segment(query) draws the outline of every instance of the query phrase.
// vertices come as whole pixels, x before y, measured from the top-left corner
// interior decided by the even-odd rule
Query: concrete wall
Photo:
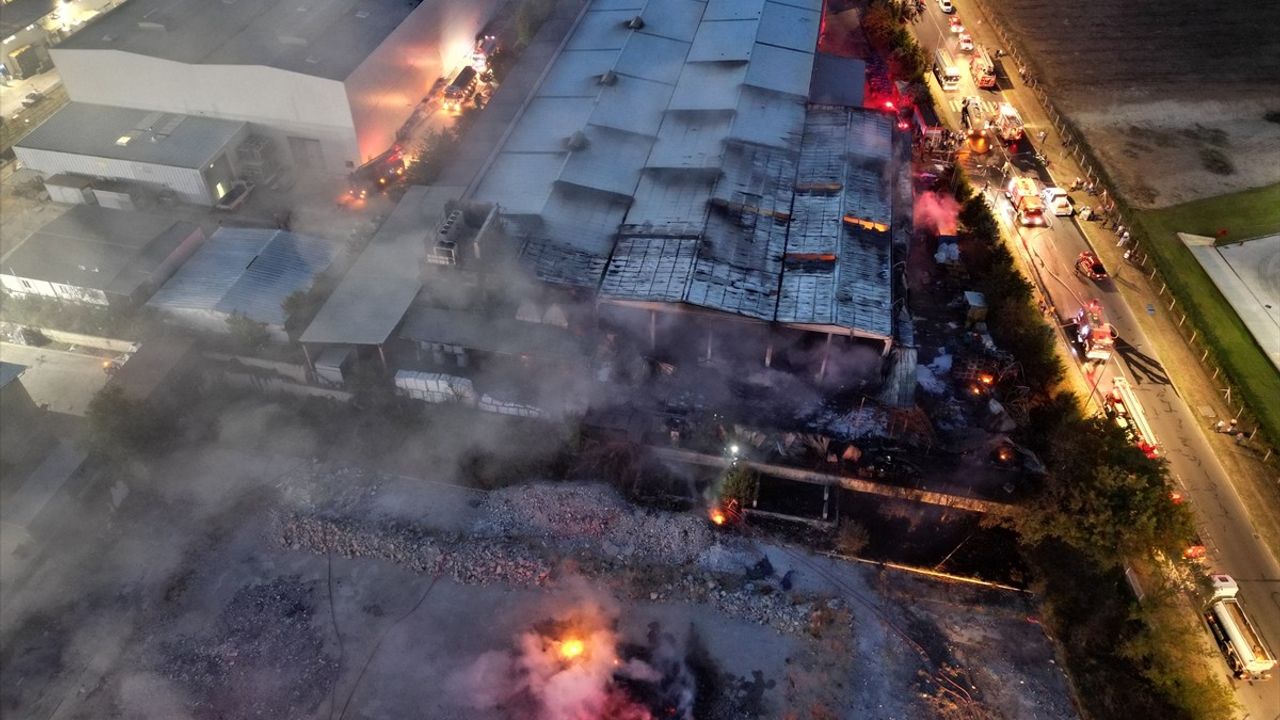
[[[323,166],[319,170],[334,174],[348,173],[347,162],[355,163],[359,159],[352,116],[344,83],[263,66],[219,65],[193,65],[114,50],[53,49],[51,55],[72,101],[94,103],[247,121],[269,127],[285,135],[317,140],[322,148]],[[276,136],[284,160],[294,165],[289,143]]]
[[[500,0],[428,0],[417,7],[350,76],[345,83],[362,163],[384,151],[395,142],[395,134],[438,78],[455,72],[470,61],[475,39],[500,4]]]
[[[109,305],[107,294],[99,290],[81,288],[73,286],[3,273],[0,277],[0,284],[5,290],[16,294],[35,295],[63,301],[99,305]]]

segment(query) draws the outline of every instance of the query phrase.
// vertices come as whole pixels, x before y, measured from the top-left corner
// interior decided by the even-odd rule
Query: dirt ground
[[[1102,0],[1068,11],[1064,5],[1048,0],[1013,0],[989,4],[1029,51],[1034,73],[1049,86],[1055,102],[1079,125],[1129,199],[1143,207],[1159,207],[1280,182],[1280,36],[1273,31],[1280,25],[1280,4],[1233,2],[1208,5],[1190,0],[1174,0],[1151,6],[1119,0]]]
[[[17,717],[74,718],[569,718],[578,701],[671,697],[682,718],[830,717],[891,718],[1075,718],[1051,645],[1033,621],[1034,606],[1019,594],[956,587],[812,555],[795,548],[715,530],[699,515],[636,509],[603,485],[532,484],[485,493],[430,479],[374,473],[294,455],[244,451],[229,436],[103,479],[54,504],[36,528],[13,581],[0,588],[3,676],[0,712]],[[547,654],[573,629],[590,626],[585,660],[573,663]],[[302,431],[277,426],[282,448],[306,450]],[[617,660],[593,676],[594,656]]]

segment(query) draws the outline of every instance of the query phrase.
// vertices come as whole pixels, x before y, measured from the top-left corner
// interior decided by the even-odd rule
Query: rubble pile
[[[554,541],[559,545],[629,562],[647,562],[667,564],[683,564],[693,562],[715,542],[714,533],[702,517],[646,510],[631,505],[611,487],[599,484],[536,484],[502,489],[489,493],[483,504],[484,518],[477,524],[476,534],[491,536],[535,538]]]
[[[339,672],[335,660],[324,652],[324,640],[312,623],[315,612],[312,587],[293,576],[240,588],[209,631],[162,644],[159,672],[188,689],[194,702],[192,709],[196,717],[277,718],[293,716],[320,703]]]
[[[279,542],[286,547],[320,554],[335,553],[348,558],[373,558],[386,560],[425,574],[446,574],[463,584],[483,584],[502,582],[524,587],[544,585],[551,575],[552,565],[534,548],[524,543],[501,543],[490,540],[447,542],[419,528],[393,521],[362,522],[334,516],[294,514],[277,518]]]
[[[424,529],[389,520],[365,522],[331,515],[295,514],[277,517],[277,538],[285,547],[321,554],[334,553],[351,558],[375,558],[390,561],[420,573],[446,575],[465,585],[504,583],[522,587],[546,586],[562,561],[571,561],[572,572],[607,584],[616,595],[641,601],[709,603],[725,615],[797,635],[807,632],[812,614],[836,600],[820,600],[784,591],[775,576],[744,578],[745,564],[730,559],[748,555],[727,549],[701,517],[652,511],[631,507],[611,487],[586,485],[530,485],[491,493],[484,503],[484,512],[476,531],[464,537],[434,535]]]

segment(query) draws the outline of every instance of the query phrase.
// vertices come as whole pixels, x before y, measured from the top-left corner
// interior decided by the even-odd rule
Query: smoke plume
[[[450,684],[460,703],[477,710],[500,711],[506,717],[524,720],[691,720],[695,685],[677,641],[653,623],[641,642],[629,642],[618,632],[619,609],[608,599],[590,598],[574,602],[515,637],[510,648],[485,652],[451,678]]]
[[[959,204],[952,196],[933,192],[926,192],[916,196],[913,212],[913,222],[916,229],[924,229],[939,235],[952,235],[956,233]]]

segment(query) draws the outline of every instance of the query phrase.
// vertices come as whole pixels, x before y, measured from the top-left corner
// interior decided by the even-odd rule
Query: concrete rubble
[[[386,560],[424,574],[440,574],[469,585],[503,583],[518,587],[543,587],[559,576],[574,572],[602,584],[621,597],[638,600],[706,603],[727,615],[797,635],[808,632],[813,614],[820,609],[840,609],[842,602],[781,590],[778,579],[762,571],[746,577],[761,556],[740,539],[717,534],[700,516],[655,511],[632,506],[607,486],[578,484],[564,485],[536,484],[494,491],[481,500],[479,517],[470,533],[444,533],[394,520],[360,520],[318,512],[277,515],[275,538],[287,548],[321,554],[333,553],[349,558],[374,558]]]

